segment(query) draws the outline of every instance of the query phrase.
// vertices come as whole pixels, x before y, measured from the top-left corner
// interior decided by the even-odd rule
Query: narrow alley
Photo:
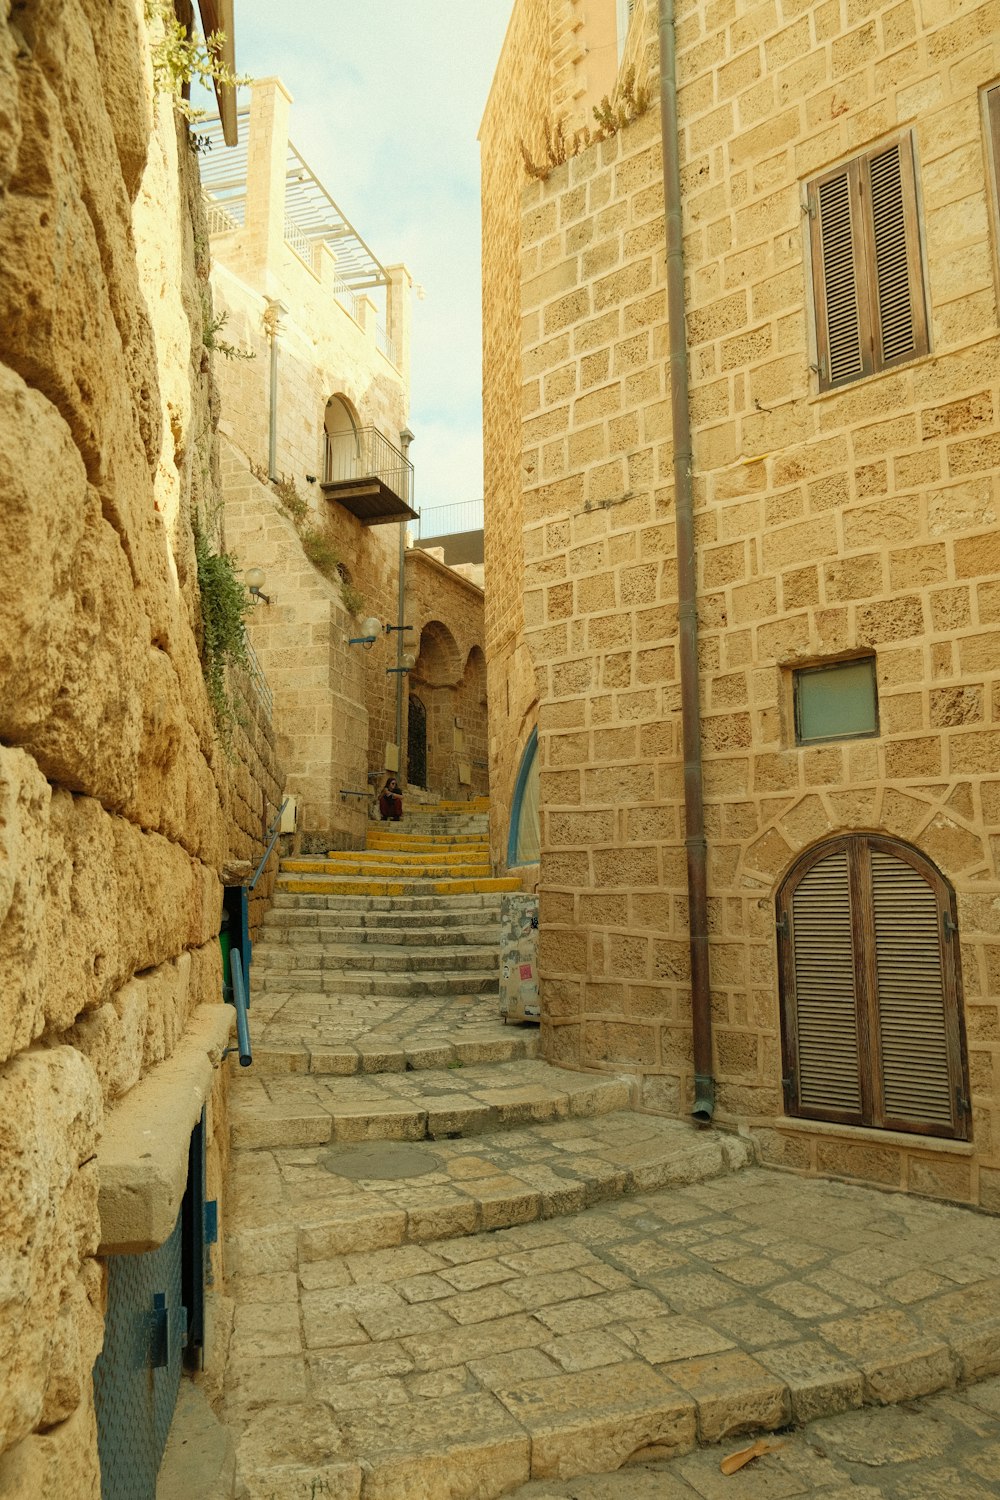
[[[537,1058],[537,1030],[498,1021],[497,922],[502,881],[490,880],[480,844],[484,813],[422,812],[393,829],[375,826],[366,852],[283,862],[276,901],[254,954],[256,1066],[233,1081],[230,1234],[232,1325],[222,1413],[237,1442],[238,1473],[251,1500],[320,1495],[352,1500],[492,1500],[517,1486],[664,1460],[739,1435],[803,1424],[872,1402],[900,1403],[989,1373],[1000,1344],[1000,1224],[955,1209],[759,1171],[741,1138],[635,1111],[628,1077],[560,1070]]]

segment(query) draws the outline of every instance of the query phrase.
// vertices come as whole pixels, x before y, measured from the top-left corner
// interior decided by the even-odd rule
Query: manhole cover
[[[437,1171],[442,1167],[442,1159],[429,1148],[415,1144],[386,1141],[379,1141],[354,1146],[334,1147],[321,1158],[322,1165],[335,1174],[352,1180],[371,1179],[399,1179],[416,1177]]]

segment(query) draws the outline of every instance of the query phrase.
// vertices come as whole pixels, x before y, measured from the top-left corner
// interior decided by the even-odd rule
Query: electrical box
[[[472,768],[470,762],[458,761],[458,780],[460,785],[465,786],[471,785],[472,781]]]
[[[279,830],[280,834],[290,834],[295,832],[297,820],[297,800],[295,796],[289,794],[286,799],[280,822]]]
[[[393,743],[386,742],[385,747],[384,770],[391,772],[398,773],[399,769],[399,746]]]
[[[500,989],[501,1015],[505,1021],[541,1021],[537,964],[538,928],[538,896],[532,893],[515,892],[503,894],[501,902],[501,982]]]

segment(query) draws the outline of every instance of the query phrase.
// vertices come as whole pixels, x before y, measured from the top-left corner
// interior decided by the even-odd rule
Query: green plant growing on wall
[[[195,33],[191,34],[175,14],[172,0],[145,0],[145,18],[148,25],[159,25],[163,32],[153,44],[151,53],[155,89],[172,96],[175,109],[190,122],[202,118],[204,112],[194,107],[184,95],[184,90],[195,80],[208,87],[214,84],[234,87],[251,82],[248,76],[235,74],[225,63],[222,55],[226,40],[225,32],[215,30],[206,39]]]
[[[229,315],[227,310],[214,315],[207,297],[203,297],[203,318],[202,341],[205,348],[222,355],[225,359],[244,360],[252,360],[256,358],[256,351],[240,348],[220,336],[228,321]]]
[[[298,490],[293,480],[283,477],[273,482],[272,486],[280,504],[293,521],[297,528],[301,530],[309,514],[309,508],[308,503]]]
[[[360,617],[364,612],[366,603],[365,597],[352,585],[341,578],[341,591],[342,601],[349,614],[355,617]]]
[[[230,554],[215,549],[197,514],[193,522],[194,541],[202,625],[201,652],[203,675],[220,738],[227,745],[234,724],[239,723],[239,715],[229,691],[228,672],[231,667],[249,668],[244,618],[250,607],[250,597],[246,586],[237,575],[235,562]]]
[[[303,529],[300,534],[304,552],[316,568],[320,572],[332,582],[340,582],[340,557],[326,533],[321,528],[313,526]]]
[[[585,126],[570,135],[566,134],[564,118],[557,118],[554,127],[548,119],[544,124],[545,150],[546,159],[542,164],[535,161],[523,139],[519,143],[526,174],[536,180],[546,180],[554,169],[594,144],[610,138],[648,110],[652,95],[647,85],[636,86],[636,74],[633,66],[627,72],[611,96],[605,95],[598,106],[593,107],[596,129]]]

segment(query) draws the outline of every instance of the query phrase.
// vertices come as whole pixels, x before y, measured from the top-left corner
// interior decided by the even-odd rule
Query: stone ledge
[[[156,1500],[190,1500],[194,1495],[200,1500],[231,1500],[235,1493],[236,1475],[236,1455],[233,1431],[219,1422],[200,1387],[187,1378],[182,1378],[175,1412],[157,1480]]]
[[[186,1184],[190,1136],[211,1091],[212,1081],[235,1021],[235,1008],[223,1004],[198,1006],[188,1028],[171,1057],[154,1067],[105,1118],[97,1154],[101,1234],[98,1254],[144,1253],[164,1243],[174,1227]]]
[[[767,1129],[828,1139],[839,1144],[854,1144],[889,1148],[932,1157],[939,1154],[963,1157],[976,1156],[975,1142],[860,1126],[845,1125],[833,1122],[784,1116],[751,1117],[746,1123],[746,1129],[751,1133]]]

